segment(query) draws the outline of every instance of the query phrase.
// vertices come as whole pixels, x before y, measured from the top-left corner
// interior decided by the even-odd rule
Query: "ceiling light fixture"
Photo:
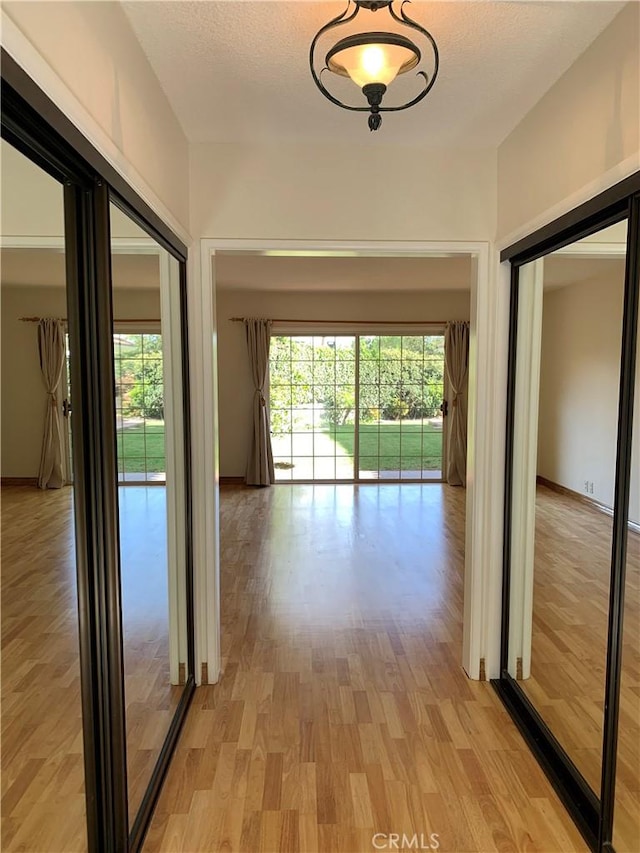
[[[411,0],[402,0],[398,14],[393,7],[394,0],[348,0],[347,8],[341,15],[331,20],[318,31],[311,44],[310,51],[310,68],[314,82],[325,97],[338,106],[351,111],[370,112],[368,123],[371,131],[378,130],[382,121],[381,113],[408,109],[423,100],[435,83],[439,67],[439,55],[436,42],[429,32],[407,16],[404,11],[404,5]],[[423,69],[416,73],[425,80],[422,90],[414,97],[405,103],[397,106],[382,106],[382,100],[388,88],[397,76],[416,68],[422,60],[421,50],[409,38],[396,32],[364,32],[347,36],[336,43],[326,54],[324,67],[317,73],[315,53],[318,40],[330,30],[353,21],[362,8],[373,13],[385,8],[393,21],[416,31],[425,37],[433,55],[433,69],[430,77]],[[361,89],[369,106],[345,104],[330,92],[322,83],[322,76],[325,71],[349,78]]]

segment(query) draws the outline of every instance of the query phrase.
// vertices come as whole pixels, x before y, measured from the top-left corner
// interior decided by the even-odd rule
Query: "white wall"
[[[66,317],[66,289],[58,287],[18,287],[3,284],[1,291],[1,476],[6,477],[36,477],[39,465],[46,398],[39,365],[36,323],[20,322],[22,316]],[[160,316],[159,292],[151,290],[127,290],[115,289],[114,294],[114,316],[134,319]]]
[[[620,177],[640,167],[640,51],[640,3],[631,1],[525,117],[498,149],[498,238],[514,236],[537,218],[556,206],[559,215],[567,199],[611,170],[621,167]],[[631,157],[636,165],[628,165]]]
[[[191,190],[192,232],[206,237],[359,240],[492,240],[495,232],[496,208],[496,151],[432,151],[417,149],[388,149],[372,143],[358,148],[337,146],[292,146],[252,147],[244,145],[200,144],[191,147]]]
[[[251,429],[251,406],[254,389],[249,366],[243,324],[229,321],[233,316],[254,316],[302,319],[373,321],[423,320],[470,319],[470,296],[468,291],[451,291],[366,293],[362,292],[340,293],[317,292],[313,293],[299,293],[268,291],[240,291],[219,289],[217,295],[218,335],[218,359],[220,431],[220,476],[244,476]]]
[[[64,237],[64,189],[60,183],[4,140],[0,140],[1,198],[1,221],[3,237]],[[134,221],[112,204],[110,214],[111,237],[130,237],[152,241]]]
[[[612,508],[615,474],[622,317],[624,280],[618,276],[575,283],[544,293],[537,474],[549,480],[584,495],[584,480],[593,481],[593,499]],[[630,519],[640,522],[640,442],[637,429],[634,443]],[[636,374],[636,425],[640,416],[640,368]]]
[[[13,2],[2,3],[3,10],[22,33],[82,104],[124,157],[123,168],[132,167],[143,179],[187,231],[189,224],[188,169],[188,142],[118,2]],[[3,33],[3,45],[8,35]]]
[[[0,143],[1,193],[1,220],[3,236],[62,236],[64,232],[64,189],[60,183],[2,139]]]

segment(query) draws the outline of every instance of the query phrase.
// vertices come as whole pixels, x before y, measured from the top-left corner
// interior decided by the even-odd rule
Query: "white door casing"
[[[194,542],[197,625],[196,677],[200,676],[205,663],[210,684],[216,681],[221,671],[220,644],[220,615],[219,495],[215,285],[214,262],[216,251],[312,251],[321,254],[339,251],[357,252],[363,256],[375,254],[432,256],[457,254],[472,255],[474,278],[471,283],[471,319],[466,542],[464,635],[461,663],[471,678],[480,678],[482,658],[489,676],[497,675],[500,625],[486,621],[486,613],[499,612],[501,566],[502,496],[502,477],[494,474],[504,469],[503,447],[496,447],[495,435],[504,435],[504,406],[494,407],[503,390],[497,387],[503,372],[495,369],[496,354],[503,351],[496,342],[500,334],[499,323],[504,321],[491,294],[490,268],[491,246],[483,242],[377,242],[202,239],[198,260],[192,256],[189,267],[189,309],[192,418],[192,456],[194,460]],[[485,660],[493,652],[494,660]]]

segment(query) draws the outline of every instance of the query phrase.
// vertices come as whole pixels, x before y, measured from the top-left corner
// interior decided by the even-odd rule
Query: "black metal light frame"
[[[402,0],[398,13],[394,8],[392,0],[348,0],[347,6],[342,14],[331,20],[318,31],[310,46],[309,61],[312,78],[320,91],[329,101],[346,110],[357,112],[369,112],[369,127],[372,132],[381,126],[382,118],[381,113],[406,110],[422,101],[431,90],[437,78],[439,69],[439,51],[434,38],[427,30],[406,15],[403,7],[412,0]],[[321,37],[331,30],[354,20],[362,8],[374,12],[383,9],[387,9],[392,19],[396,22],[418,32],[425,37],[433,52],[433,72],[430,78],[424,70],[418,71],[415,75],[424,79],[424,86],[417,96],[402,105],[382,106],[382,100],[387,88],[383,83],[373,83],[365,85],[362,90],[368,102],[367,106],[343,103],[324,86],[322,76],[325,71],[340,73],[330,67],[330,59],[340,50],[366,43],[400,44],[412,50],[418,59],[406,71],[418,64],[422,58],[421,50],[407,38],[394,33],[373,32],[361,33],[343,39],[331,48],[325,58],[325,65],[317,73],[316,48]]]

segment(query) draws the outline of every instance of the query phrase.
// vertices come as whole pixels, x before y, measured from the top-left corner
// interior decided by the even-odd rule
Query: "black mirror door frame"
[[[195,688],[193,581],[191,515],[191,485],[186,298],[186,247],[4,50],[1,55],[2,90],[1,111],[1,137],[64,185],[65,241],[69,333],[74,404],[74,434],[73,449],[76,547],[87,832],[89,851],[112,853],[140,850]],[[131,828],[128,820],[123,651],[119,543],[111,289],[111,261],[109,201],[115,198],[139,224],[180,262],[180,299],[182,312],[186,495],[188,679],[139,810]]]
[[[500,676],[492,684],[592,850],[612,850],[622,649],[622,642],[632,445],[640,280],[640,173],[635,173],[577,208],[504,250],[499,260],[511,262],[511,294],[507,399],[501,649]],[[601,787],[597,794],[593,791],[508,670],[509,642],[509,621],[513,479],[515,391],[519,271],[522,266],[624,219],[628,221],[621,356],[609,602],[607,658],[606,664]]]

